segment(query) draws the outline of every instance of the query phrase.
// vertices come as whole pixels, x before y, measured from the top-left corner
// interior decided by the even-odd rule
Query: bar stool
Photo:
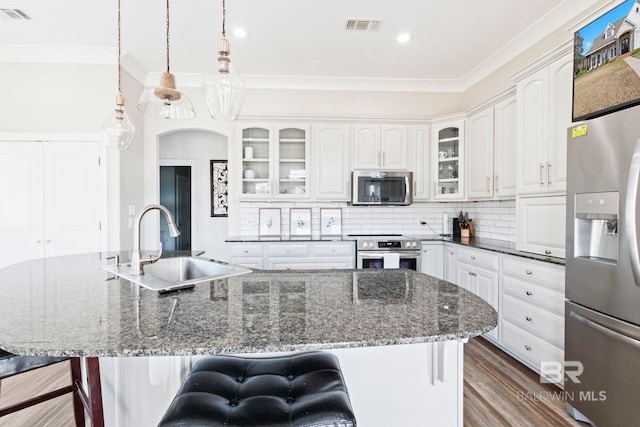
[[[85,427],[85,407],[92,420],[94,426],[100,426],[104,425],[99,376],[98,358],[88,358],[87,367],[89,372],[88,383],[92,393],[88,397],[82,386],[82,372],[80,359],[76,357],[47,357],[15,355],[0,349],[0,394],[1,390],[1,381],[6,378],[66,361],[70,361],[71,377],[71,384],[12,405],[5,408],[0,409],[0,417],[5,416],[69,393],[73,394],[74,417],[77,427]],[[97,391],[96,388],[96,375],[97,377]]]
[[[351,427],[357,425],[337,357],[331,354],[322,352],[310,352],[271,358],[252,358],[228,356],[215,356],[199,360],[186,378],[158,426],[163,427],[188,426],[274,426],[321,427],[328,426]]]

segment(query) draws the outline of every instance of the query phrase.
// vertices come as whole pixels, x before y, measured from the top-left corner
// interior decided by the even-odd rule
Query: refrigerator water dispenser
[[[574,251],[575,257],[585,258],[591,260],[617,264],[619,236],[618,230],[619,210],[619,192],[603,192],[601,193],[584,193],[575,195],[575,234]]]

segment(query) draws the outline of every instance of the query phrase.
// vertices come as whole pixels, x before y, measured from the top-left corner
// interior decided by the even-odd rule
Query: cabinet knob
[[[36,242],[37,244],[41,243],[41,240],[37,240]]]
[[[528,296],[532,296],[532,292],[530,291],[526,291],[526,295]]]
[[[528,351],[531,351],[532,349],[533,348],[529,345],[525,345],[525,349]]]
[[[532,271],[531,270],[527,270],[526,273],[528,275],[532,275]]]
[[[250,252],[248,250],[244,250],[245,255],[246,254]]]
[[[532,317],[530,316],[526,316],[525,318],[527,322],[531,322],[532,321]]]
[[[51,243],[51,240],[46,240],[46,243]]]
[[[473,260],[474,260],[477,258],[474,256],[469,257]]]
[[[545,254],[547,255],[551,255],[551,251],[549,250],[545,250]]]

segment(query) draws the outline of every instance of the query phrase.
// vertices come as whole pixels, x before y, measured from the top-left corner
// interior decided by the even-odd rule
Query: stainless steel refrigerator
[[[640,415],[640,246],[638,231],[640,227],[640,107],[634,107],[573,125],[568,131],[567,236],[566,269],[565,346],[565,395],[569,412],[578,419],[587,418],[592,424],[602,427],[639,425]],[[586,135],[575,129],[580,125],[586,125]]]

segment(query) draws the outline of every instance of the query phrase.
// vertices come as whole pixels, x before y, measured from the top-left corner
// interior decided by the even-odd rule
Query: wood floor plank
[[[587,427],[588,424],[577,422],[566,413],[561,391],[550,384],[540,384],[538,375],[493,345],[483,338],[473,338],[465,345],[464,368],[464,427]],[[22,411],[0,419],[0,427],[57,427],[74,425],[72,399],[67,395]],[[46,387],[53,387],[69,383],[69,368],[67,363],[50,366],[42,370],[24,374],[4,380],[0,392],[0,407]],[[35,378],[23,378],[27,375],[37,376],[34,385],[26,386]]]

